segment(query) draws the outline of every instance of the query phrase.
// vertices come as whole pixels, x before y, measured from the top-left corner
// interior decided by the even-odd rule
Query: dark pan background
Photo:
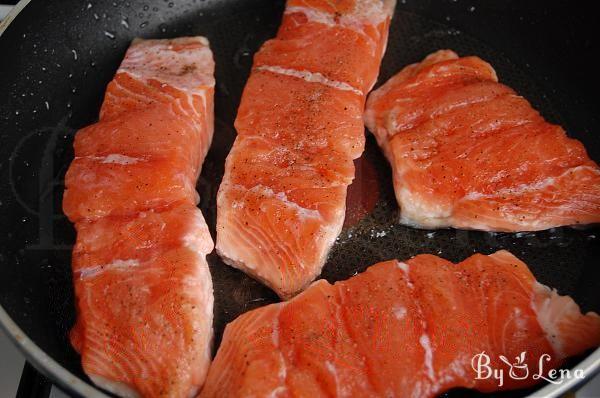
[[[72,140],[76,130],[96,121],[106,84],[110,81],[132,37],[162,38],[186,35],[205,35],[210,39],[217,63],[216,120],[215,138],[197,188],[202,196],[201,207],[214,234],[216,192],[222,175],[224,160],[234,138],[233,122],[255,50],[276,32],[284,5],[283,1],[265,0],[109,1],[33,0],[0,38],[0,304],[32,340],[71,372],[85,379],[78,357],[67,341],[67,333],[75,319],[70,267],[70,250],[75,238],[73,228],[61,212],[64,173],[73,157]],[[598,19],[592,2],[550,1],[453,1],[399,0],[381,73],[380,83],[405,66],[440,48],[451,48],[463,55],[477,54],[495,65],[500,78],[526,97],[551,121],[564,125],[571,136],[582,140],[594,160],[600,160],[600,118],[598,94]],[[539,233],[505,234],[444,230],[433,232],[399,226],[388,166],[369,135],[365,156],[357,161],[357,179],[350,189],[347,223],[322,273],[329,281],[342,280],[380,260],[433,252],[456,262],[475,252],[489,253],[505,247],[526,262],[540,281],[574,297],[584,310],[600,311],[600,229],[577,230],[562,228]],[[214,253],[209,258],[215,289],[215,323],[217,347],[225,324],[247,310],[276,301],[274,294],[243,274],[223,264]],[[523,396],[525,391],[495,396]],[[468,393],[459,391],[449,395],[464,396]]]

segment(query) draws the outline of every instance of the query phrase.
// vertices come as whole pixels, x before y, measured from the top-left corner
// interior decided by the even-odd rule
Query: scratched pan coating
[[[216,121],[214,141],[205,163],[198,188],[202,198],[200,204],[214,237],[216,214],[216,194],[223,172],[224,161],[235,137],[233,122],[255,50],[276,32],[284,5],[282,1],[261,0],[119,1],[33,1],[25,7],[0,38],[0,216],[0,305],[26,336],[66,370],[87,383],[77,356],[66,338],[75,318],[70,266],[74,229],[61,212],[64,173],[73,157],[72,142],[76,130],[96,120],[106,84],[110,81],[131,39],[135,37],[162,38],[186,35],[205,35],[210,39],[216,60]],[[494,65],[501,80],[529,99],[547,119],[564,125],[572,136],[584,142],[592,158],[600,161],[600,125],[597,98],[586,77],[593,75],[593,63],[584,56],[596,52],[593,13],[582,4],[575,10],[560,1],[553,2],[501,1],[483,5],[480,1],[400,1],[391,28],[389,44],[383,63],[379,84],[403,67],[440,48],[452,48],[462,55],[477,54]],[[399,226],[389,167],[369,134],[364,156],[356,162],[357,179],[350,188],[346,224],[330,255],[322,276],[331,282],[345,279],[378,261],[393,258],[405,259],[420,253],[434,253],[456,262],[476,252],[488,253],[506,248],[529,264],[538,280],[574,297],[584,310],[600,311],[599,229],[577,230],[562,227],[551,231],[521,234],[493,234],[452,230],[428,231]],[[226,323],[246,311],[278,300],[268,288],[224,264],[214,252],[208,258],[214,283],[216,350]],[[78,382],[59,377],[52,364],[44,363],[30,350],[27,354],[38,367],[71,392],[81,394]],[[475,392],[455,391],[447,396],[482,396]],[[530,390],[494,395],[519,397],[534,391]]]

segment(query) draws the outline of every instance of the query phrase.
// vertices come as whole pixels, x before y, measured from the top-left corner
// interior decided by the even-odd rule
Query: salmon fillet
[[[242,97],[235,125],[238,135],[226,160],[225,172],[217,200],[217,251],[227,264],[242,270],[270,287],[282,298],[289,298],[304,288],[320,273],[328,253],[343,225],[347,187],[354,178],[354,161],[364,150],[364,129],[361,120],[366,94],[374,85],[387,40],[388,28],[394,5],[394,0],[345,0],[333,2],[322,0],[289,0],[276,38],[266,42],[255,56],[253,68]]]
[[[80,130],[74,139],[75,158],[66,175],[63,208],[70,220],[95,219],[99,217],[133,215],[140,211],[167,207],[181,201],[194,205],[198,202],[195,184],[213,135],[214,62],[206,38],[186,38],[166,41],[154,40],[136,41],[129,49],[115,77],[108,86],[98,123]]]
[[[290,301],[270,305],[243,314],[226,327],[222,343],[211,367],[200,397],[358,397],[362,396],[433,397],[453,388],[462,387],[488,392],[528,387],[540,381],[531,376],[537,372],[539,361],[547,353],[551,359],[544,362],[546,371],[561,364],[564,359],[600,345],[600,317],[594,313],[583,315],[570,297],[562,296],[537,282],[525,264],[507,251],[500,251],[488,256],[477,254],[456,265],[433,255],[419,255],[405,262],[393,260],[373,265],[363,273],[333,285],[321,279]],[[493,378],[477,380],[471,361],[480,352],[489,355],[491,368],[503,370],[506,375],[502,386]],[[500,359],[501,354],[511,363],[525,351],[522,364],[529,366],[530,375],[521,381],[509,378],[509,366]],[[521,377],[522,368],[512,369]]]
[[[213,242],[197,203],[196,182],[213,134],[214,64],[207,40],[200,36],[167,40],[137,40],[132,43],[115,77],[108,86],[98,122],[77,132],[74,143],[75,157],[67,173],[63,207],[65,214],[76,224],[77,240],[73,253],[72,265],[78,317],[71,334],[72,344],[81,355],[83,369],[96,384],[122,397],[189,397],[195,395],[204,382],[211,357],[213,306],[212,282],[205,256],[213,250]]]
[[[532,231],[567,225],[600,223],[600,167],[591,160],[580,142],[567,136],[561,127],[547,122],[524,98],[517,95],[511,88],[499,83],[494,68],[477,57],[459,57],[452,51],[442,50],[428,56],[423,62],[408,66],[369,96],[365,113],[365,123],[375,137],[392,166],[395,192],[401,211],[401,221],[406,224],[426,228],[449,227],[495,231]]]

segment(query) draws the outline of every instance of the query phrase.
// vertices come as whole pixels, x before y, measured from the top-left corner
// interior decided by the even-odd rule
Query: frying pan
[[[233,122],[255,50],[277,31],[284,5],[282,0],[64,0],[58,1],[22,0],[0,27],[0,221],[0,322],[36,367],[73,395],[90,396],[104,394],[87,379],[66,336],[75,318],[69,258],[76,234],[61,210],[64,174],[73,157],[72,142],[76,130],[96,121],[104,91],[133,37],[164,38],[185,35],[206,35],[209,39],[216,58],[216,134],[197,187],[202,197],[200,205],[214,236],[216,191],[223,173],[224,160],[235,137]],[[392,26],[379,84],[403,67],[440,48],[451,48],[463,55],[477,54],[494,65],[500,78],[530,100],[548,120],[562,124],[572,136],[582,141],[593,159],[600,160],[600,125],[594,54],[598,54],[594,2],[532,1],[399,0]],[[488,253],[505,248],[524,260],[541,282],[572,296],[585,311],[600,311],[600,229],[559,228],[537,233],[503,234],[453,230],[425,231],[399,225],[389,168],[370,135],[364,156],[356,162],[357,179],[350,188],[346,224],[321,275],[330,281],[342,280],[380,260],[432,253],[457,262],[476,252]],[[226,324],[244,311],[277,301],[275,294],[255,281],[226,265],[213,253],[208,257],[215,288],[215,351]],[[503,393],[494,396],[555,396],[575,386],[577,379],[544,388]],[[567,365],[585,369],[590,376],[600,368],[600,351],[576,358]],[[465,390],[450,392],[448,396],[482,396]]]

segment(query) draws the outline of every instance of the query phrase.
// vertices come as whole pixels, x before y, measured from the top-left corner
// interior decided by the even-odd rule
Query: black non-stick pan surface
[[[15,337],[24,347],[33,363],[63,387],[82,394],[81,380],[88,381],[66,336],[75,319],[70,263],[75,231],[61,211],[64,174],[73,157],[72,142],[76,130],[96,121],[105,89],[133,37],[164,38],[186,35],[207,35],[216,59],[216,121],[214,141],[204,166],[198,189],[202,197],[200,205],[214,236],[215,197],[223,171],[224,160],[235,137],[233,123],[255,50],[277,31],[284,5],[283,1],[265,0],[114,0],[34,0],[27,4],[0,38],[0,300],[2,320]],[[532,101],[547,119],[563,125],[572,136],[582,141],[595,161],[600,160],[600,126],[597,85],[597,21],[592,2],[547,1],[451,1],[399,0],[392,26],[379,84],[403,67],[440,48],[451,48],[463,55],[477,54],[493,64],[502,80]],[[405,259],[420,253],[433,253],[457,262],[476,252],[489,253],[506,248],[525,261],[540,281],[574,297],[584,310],[600,311],[600,229],[559,228],[539,233],[503,234],[446,230],[432,232],[399,226],[389,167],[370,135],[365,153],[357,162],[357,179],[350,189],[346,226],[333,249],[321,276],[331,281],[344,279],[378,261],[393,258]],[[225,264],[213,253],[208,257],[215,288],[215,351],[226,323],[246,311],[278,300],[267,288]],[[48,358],[42,358],[27,342],[29,338],[53,360],[77,377],[65,377]],[[535,390],[506,393],[500,396],[523,396]],[[482,394],[458,391],[449,396],[477,396]]]

